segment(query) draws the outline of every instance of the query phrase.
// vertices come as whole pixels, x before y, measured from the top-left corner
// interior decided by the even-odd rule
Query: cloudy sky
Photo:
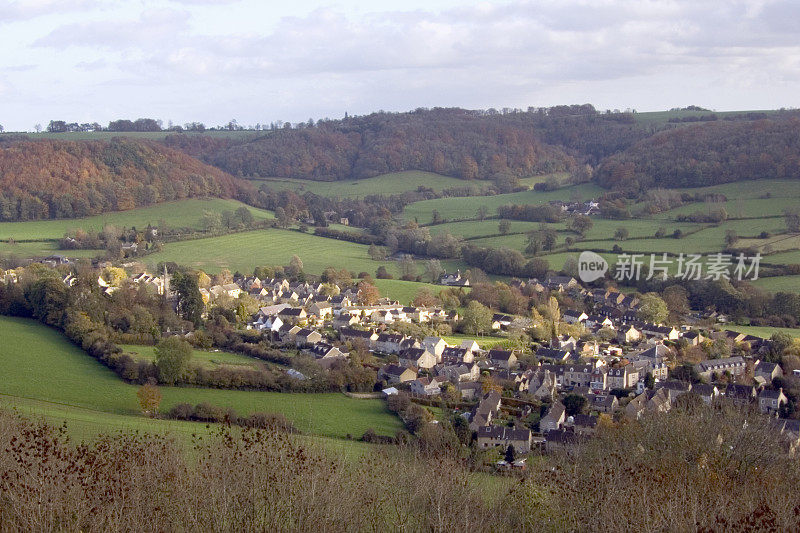
[[[105,124],[115,118],[153,117],[179,124],[197,120],[213,126],[234,118],[244,125],[369,113],[376,110],[403,111],[419,107],[456,106],[471,108],[544,106],[588,102],[601,109],[657,110],[693,104],[720,110],[798,107],[800,95],[800,0],[495,0],[476,3],[468,0],[291,0],[0,0],[0,123],[8,130],[29,130],[52,119]]]

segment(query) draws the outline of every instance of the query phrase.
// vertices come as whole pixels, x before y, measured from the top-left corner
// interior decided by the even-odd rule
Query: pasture
[[[469,181],[430,172],[418,171],[405,171],[384,174],[370,178],[327,182],[289,178],[249,178],[257,187],[263,184],[275,190],[291,190],[301,195],[308,191],[320,196],[346,198],[362,198],[369,195],[393,195],[416,190],[420,187],[430,188],[438,192],[444,189],[459,187],[473,187],[479,190],[487,188],[491,182],[481,181]]]
[[[796,338],[800,338],[800,328],[785,328],[761,326],[744,326],[725,324],[722,329],[725,329],[735,331],[768,339],[775,333],[784,333]]]
[[[232,366],[245,366],[254,367],[261,366],[268,363],[263,361],[250,357],[244,355],[219,351],[206,351],[195,349],[192,355],[192,362],[207,368],[214,368],[225,365]],[[155,361],[155,347],[146,345],[119,345],[124,353],[129,353],[135,358],[150,361]]]
[[[245,205],[256,220],[273,219],[274,215],[269,211],[263,210],[248,206],[235,200],[223,199],[188,199],[175,202],[168,202],[149,207],[117,212],[111,212],[80,219],[62,219],[21,222],[0,222],[0,241],[7,241],[10,237],[17,241],[48,240],[56,240],[62,238],[66,232],[79,228],[89,231],[99,231],[107,224],[119,227],[134,227],[143,229],[149,224],[157,227],[163,220],[168,226],[202,229],[201,221],[204,211],[220,212],[233,211]]]
[[[170,243],[165,244],[162,251],[147,256],[143,259],[152,269],[159,261],[172,261],[211,273],[227,268],[232,272],[251,273],[256,266],[271,265],[288,265],[293,255],[297,255],[303,261],[304,269],[307,273],[320,274],[328,265],[340,269],[345,268],[357,274],[362,271],[374,276],[378,267],[382,265],[395,277],[399,277],[399,269],[395,261],[373,261],[368,254],[368,246],[347,241],[326,238],[291,230],[271,228],[222,236]],[[442,266],[447,269],[464,268],[458,262],[442,261]],[[424,268],[423,262],[418,262],[418,270],[421,275]]]
[[[415,221],[419,224],[426,224],[432,221],[432,214],[434,210],[438,211],[441,217],[451,221],[455,221],[475,218],[480,207],[485,207],[489,215],[496,215],[497,208],[506,204],[544,204],[555,200],[568,201],[574,197],[586,200],[600,196],[605,191],[594,184],[582,184],[545,192],[530,190],[520,192],[481,197],[453,198],[444,198],[421,201],[408,205],[405,209],[403,215],[405,219]]]
[[[137,386],[123,382],[116,375],[69,342],[56,331],[31,320],[0,317],[0,337],[4,342],[4,348],[0,354],[0,394],[11,397],[43,401],[66,406],[118,415],[134,416],[139,412],[136,395]],[[402,427],[400,421],[388,411],[381,400],[355,400],[338,393],[316,394],[296,394],[180,387],[161,387],[163,399],[160,410],[166,411],[178,403],[185,402],[193,404],[204,402],[235,409],[240,416],[257,411],[282,413],[302,431],[313,434],[340,438],[350,434],[359,436],[370,427],[380,434],[392,435]]]

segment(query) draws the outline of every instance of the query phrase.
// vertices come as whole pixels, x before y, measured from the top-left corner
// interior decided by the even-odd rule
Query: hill
[[[300,128],[275,130],[255,139],[239,143],[204,138],[200,136],[174,135],[164,139],[166,144],[200,156],[206,161],[234,175],[310,179],[322,181],[333,181],[351,178],[367,178],[387,173],[408,170],[422,170],[466,179],[487,178],[506,172],[520,177],[564,170],[574,165],[574,159],[561,148],[550,145],[543,141],[533,127],[533,120],[511,119],[501,114],[459,109],[422,109],[407,113],[379,113],[333,121],[328,120]]]
[[[236,198],[244,195],[249,185],[182,152],[151,141],[126,138],[114,138],[107,141],[7,140],[0,143],[0,221],[19,221],[58,218],[84,217],[110,211],[123,211],[168,201],[202,197]]]
[[[699,187],[731,182],[758,179],[800,179],[800,115],[792,112],[771,115],[770,119],[710,121],[660,132],[603,161],[595,176],[598,183],[604,187],[631,190],[644,190],[654,187]]]

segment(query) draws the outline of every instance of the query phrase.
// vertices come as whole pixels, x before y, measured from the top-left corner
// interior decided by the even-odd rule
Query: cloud
[[[100,0],[0,0],[0,25],[15,22],[33,19],[42,16],[57,13],[62,14],[77,11],[83,11],[95,8],[101,5]]]
[[[144,10],[136,20],[111,20],[78,22],[62,26],[35,41],[32,45],[40,47],[62,48],[71,46],[104,47],[116,50],[137,49],[153,52],[163,47],[164,43],[173,40],[186,29],[190,16],[189,11],[164,8]]]

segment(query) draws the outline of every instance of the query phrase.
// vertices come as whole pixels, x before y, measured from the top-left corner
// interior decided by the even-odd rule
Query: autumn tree
[[[373,305],[379,300],[380,296],[378,288],[366,281],[361,281],[358,285],[358,297],[357,297],[359,305]]]
[[[162,395],[157,385],[150,383],[146,383],[139,388],[137,392],[137,396],[140,407],[144,414],[150,416],[156,416],[162,399]]]

